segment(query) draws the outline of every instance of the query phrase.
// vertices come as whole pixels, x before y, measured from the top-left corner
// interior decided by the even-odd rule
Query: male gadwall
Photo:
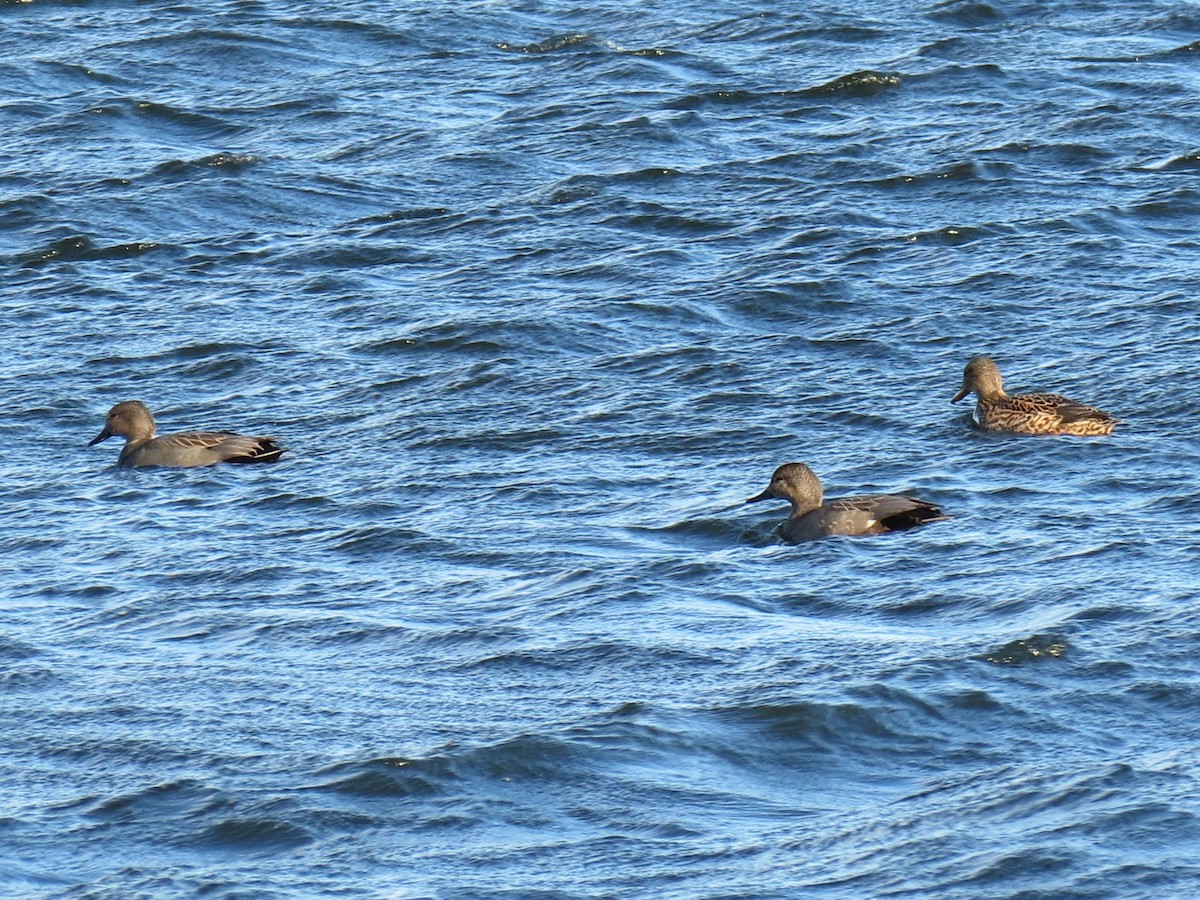
[[[977,398],[976,417],[980,426],[986,430],[1035,435],[1062,435],[1093,436],[1110,434],[1117,422],[1113,417],[1100,410],[1053,393],[1005,394],[1000,370],[992,359],[982,356],[975,358],[965,367],[961,389],[950,402],[956,403],[973,391]]]
[[[780,529],[785,540],[796,543],[834,535],[856,536],[877,534],[908,529],[922,524],[949,519],[934,504],[916,498],[896,495],[856,496],[823,502],[823,488],[818,478],[806,464],[788,463],[777,468],[768,487],[760,494],[746,501],[752,503],[768,499],[782,499],[790,501],[792,507],[790,516]]]
[[[276,461],[284,451],[272,437],[250,437],[227,432],[191,432],[155,437],[155,422],[149,409],[141,401],[124,401],[112,407],[107,415],[105,427],[88,445],[93,446],[116,434],[125,437],[126,443],[119,456],[118,465],[124,467],[164,466],[181,467],[203,466],[220,462],[243,463]]]

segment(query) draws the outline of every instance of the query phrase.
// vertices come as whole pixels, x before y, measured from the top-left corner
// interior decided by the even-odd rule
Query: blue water
[[[0,438],[0,894],[6,897],[1187,897],[1200,885],[1200,524],[1196,521],[1200,174],[1200,9],[1176,2],[960,2],[825,4],[798,13],[745,3],[485,2],[455,4],[38,2],[0,4]],[[787,460],[811,464],[831,494],[915,491],[955,518],[904,534],[786,546],[775,535],[783,504],[742,505]],[[278,436],[291,450],[277,466],[125,471],[115,468],[118,440],[88,449],[112,403],[137,398],[154,408],[164,432],[218,427]],[[980,434],[950,400],[970,356],[994,355],[1013,390],[1055,389],[1123,419],[1110,439],[1032,439]]]

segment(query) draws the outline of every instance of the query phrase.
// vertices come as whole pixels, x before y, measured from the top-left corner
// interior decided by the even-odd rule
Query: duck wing
[[[1069,399],[1059,394],[1043,392],[1007,396],[1001,401],[1003,406],[1014,411],[1029,414],[1050,413],[1057,414],[1064,404],[1073,404]]]
[[[1064,424],[1076,422],[1091,421],[1108,424],[1117,422],[1114,417],[1094,407],[1074,401],[1066,400],[1057,410]]]
[[[252,437],[229,432],[192,432],[160,436],[133,448],[123,455],[121,465],[136,467],[147,466],[192,467],[222,462],[243,463],[276,461],[284,451],[272,437]]]
[[[873,521],[867,529],[858,533],[876,533],[909,529],[928,522],[949,519],[935,504],[918,498],[900,495],[871,495],[843,498],[832,501],[826,506],[831,510],[838,510],[860,522],[864,513]]]
[[[271,462],[277,461],[285,450],[279,446],[274,437],[247,436],[228,432],[212,432],[210,433],[194,433],[180,436],[200,443],[207,449],[217,454],[221,461],[234,463]]]
[[[1029,414],[1046,413],[1058,416],[1063,423],[1085,421],[1114,422],[1113,417],[1099,409],[1054,393],[1032,393],[1008,397],[1006,405],[1011,409]]]

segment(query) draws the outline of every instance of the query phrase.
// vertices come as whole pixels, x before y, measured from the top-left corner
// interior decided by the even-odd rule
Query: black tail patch
[[[243,455],[228,458],[226,462],[238,464],[255,463],[272,463],[277,461],[287,448],[280,447],[274,439],[264,438],[257,443],[253,452]]]
[[[927,523],[946,520],[950,518],[934,505],[922,505],[893,515],[880,522],[889,530],[897,531],[910,529]]]

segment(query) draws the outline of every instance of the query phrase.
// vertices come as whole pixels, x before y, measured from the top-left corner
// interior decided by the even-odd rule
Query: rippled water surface
[[[1200,634],[1197,276],[1200,156],[1200,8],[1179,2],[974,2],[823,4],[798,12],[742,3],[278,3],[229,0],[200,6],[133,2],[0,2],[1,459],[0,534],[0,894],[13,897],[309,896],[452,897],[1188,897],[1200,879]],[[789,459],[811,464],[830,493],[914,492],[941,505],[954,519],[902,534],[785,546],[775,534],[784,504],[743,505]],[[128,471],[115,468],[118,440],[88,448],[113,402],[145,400],[165,431],[225,427],[280,437],[290,451],[277,466]],[[970,356],[994,355],[1014,390],[1053,389],[1121,417],[1109,439],[1016,438],[980,433],[950,400]]]

